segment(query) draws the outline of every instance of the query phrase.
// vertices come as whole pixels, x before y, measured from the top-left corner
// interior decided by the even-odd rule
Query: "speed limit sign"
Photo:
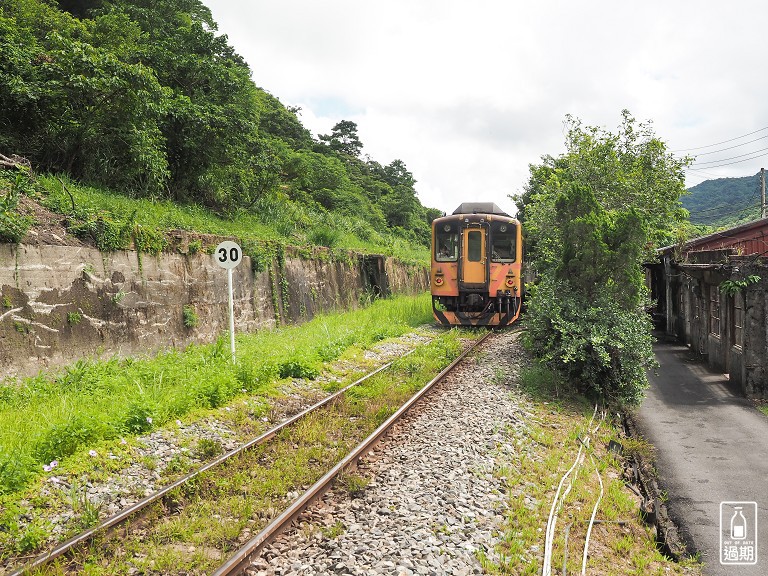
[[[213,254],[213,257],[217,264],[219,266],[226,269],[233,269],[242,261],[242,249],[236,242],[230,241],[222,241],[216,248]]]
[[[227,270],[228,290],[229,332],[231,354],[233,364],[236,360],[235,355],[234,309],[233,286],[233,269],[242,261],[242,249],[236,242],[230,241],[222,241],[216,248],[213,254],[213,257],[217,265]]]

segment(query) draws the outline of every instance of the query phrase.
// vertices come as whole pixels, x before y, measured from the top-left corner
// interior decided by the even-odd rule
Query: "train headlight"
[[[437,286],[441,286],[444,282],[444,280],[442,276],[436,276],[434,279],[434,284]]]
[[[514,283],[514,281],[513,277],[508,276],[507,278],[506,276],[505,285],[508,287],[512,287]]]

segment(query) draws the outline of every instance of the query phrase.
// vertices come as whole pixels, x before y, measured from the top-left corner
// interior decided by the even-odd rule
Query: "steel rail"
[[[47,552],[36,557],[7,576],[22,576],[30,571],[41,567],[62,556],[77,546],[86,542],[98,533],[106,530],[116,525],[159,500],[173,490],[179,487],[196,477],[228,460],[234,456],[268,441],[281,431],[312,412],[334,401],[351,388],[360,384],[371,377],[390,367],[396,361],[390,361],[352,383],[284,421],[255,438],[196,469],[179,479],[108,518],[97,525],[86,530],[76,535]],[[412,349],[398,358],[403,358],[413,353],[416,349]]]
[[[244,572],[267,544],[274,540],[276,536],[285,531],[298,516],[315,500],[327,491],[335,478],[369,451],[393,425],[415,404],[449,373],[454,369],[456,365],[488,338],[494,332],[490,331],[461,354],[420,390],[337,464],[259,533],[246,543],[212,574],[212,576],[227,576]]]

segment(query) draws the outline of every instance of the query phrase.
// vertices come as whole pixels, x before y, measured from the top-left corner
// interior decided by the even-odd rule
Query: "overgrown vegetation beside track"
[[[380,300],[361,310],[318,317],[301,326],[281,328],[237,337],[238,363],[234,366],[230,360],[228,342],[225,338],[206,346],[191,346],[183,351],[169,351],[148,359],[116,358],[105,361],[81,360],[59,373],[0,382],[0,494],[17,492],[43,473],[43,468],[55,461],[66,471],[68,458],[95,449],[100,452],[126,437],[147,432],[174,420],[187,417],[197,411],[220,407],[242,394],[268,396],[275,393],[277,381],[284,378],[315,378],[327,364],[353,349],[365,348],[378,341],[402,334],[413,327],[430,321],[429,297],[425,296]]]
[[[480,555],[482,565],[490,574],[541,575],[547,522],[560,479],[576,459],[579,447],[591,435],[581,465],[573,475],[573,485],[557,518],[551,565],[553,574],[561,574],[565,564],[567,574],[581,574],[583,550],[591,515],[601,490],[594,468],[599,471],[605,487],[590,539],[587,573],[593,575],[638,576],[678,574],[699,575],[701,567],[694,561],[675,562],[660,552],[655,539],[655,530],[640,517],[640,499],[625,486],[622,457],[607,448],[611,439],[625,445],[627,454],[634,441],[622,437],[621,425],[614,414],[608,414],[601,423],[599,412],[591,427],[600,426],[590,435],[588,431],[594,406],[554,372],[540,364],[532,364],[522,370],[519,383],[520,391],[528,401],[525,434],[518,439],[517,457],[510,461],[499,461],[499,471],[509,487],[509,497],[502,543],[497,547],[502,561],[495,563]]]
[[[423,264],[429,260],[427,247],[385,227],[374,228],[357,214],[331,214],[272,196],[261,198],[251,210],[239,210],[226,216],[194,203],[181,204],[166,200],[129,197],[107,189],[84,185],[60,176],[42,175],[34,177],[27,171],[0,171],[0,242],[21,242],[28,230],[46,225],[37,221],[31,203],[36,203],[55,214],[64,228],[59,234],[68,234],[105,252],[133,248],[140,252],[155,254],[172,248],[171,242],[179,229],[194,235],[191,243],[183,248],[190,254],[205,248],[195,234],[207,234],[238,238],[257,267],[283,247],[290,245],[301,247],[321,246],[331,249],[331,254],[346,257],[347,251],[382,254],[396,257],[405,262]]]
[[[461,337],[475,337],[458,330],[440,333],[431,343],[407,357],[396,361],[391,369],[375,376],[350,391],[331,408],[308,416],[296,425],[283,431],[272,442],[240,455],[223,470],[213,470],[196,479],[194,486],[180,489],[163,503],[155,506],[138,524],[135,534],[130,528],[120,532],[119,539],[103,539],[87,553],[77,554],[68,567],[61,561],[45,568],[45,575],[66,574],[69,567],[78,566],[84,573],[125,574],[136,568],[141,573],[153,571],[161,573],[210,573],[247,538],[253,536],[292,499],[291,494],[311,485],[461,352]],[[345,484],[351,492],[362,489],[364,481],[353,475],[346,475]],[[169,505],[176,511],[168,516]]]
[[[628,404],[639,403],[647,382],[646,372],[653,364],[651,323],[644,311],[650,304],[642,263],[654,260],[653,248],[673,243],[683,227],[685,213],[678,198],[684,193],[684,168],[690,159],[675,157],[654,133],[649,123],[639,125],[626,110],[616,135],[601,128],[583,127],[577,119],[567,117],[566,153],[556,158],[545,156],[541,165],[530,167],[531,175],[524,194],[517,198],[529,242],[529,256],[538,275],[538,283],[530,288],[527,320],[528,342],[537,356],[577,385],[580,391],[599,399]]]

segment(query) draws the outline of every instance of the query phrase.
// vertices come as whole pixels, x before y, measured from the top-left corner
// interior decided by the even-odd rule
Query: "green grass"
[[[547,521],[559,480],[576,459],[580,443],[586,436],[594,407],[541,364],[532,363],[521,372],[517,385],[530,415],[523,430],[509,430],[517,438],[518,450],[513,457],[500,459],[498,472],[510,490],[501,544],[496,548],[501,560],[493,563],[485,554],[478,558],[488,574],[541,574]],[[696,565],[681,567],[665,557],[656,548],[653,532],[640,520],[638,500],[624,485],[621,461],[606,448],[611,440],[617,440],[638,450],[646,450],[645,446],[621,437],[620,423],[611,421],[610,415],[591,436],[591,441],[580,468],[572,475],[573,484],[559,513],[553,551],[552,567],[558,574],[566,557],[565,527],[570,526],[567,547],[567,573],[580,574],[583,548],[590,517],[600,489],[595,470],[599,470],[604,484],[604,492],[596,518],[605,523],[595,525],[591,535],[587,572],[597,574],[699,574]],[[600,420],[599,412],[592,427]]]
[[[251,211],[244,211],[225,217],[200,206],[157,200],[133,198],[107,190],[78,184],[59,177],[41,176],[38,180],[38,200],[50,210],[67,215],[76,215],[79,220],[92,220],[97,214],[103,214],[108,222],[115,224],[115,235],[120,236],[121,224],[132,220],[142,234],[152,240],[153,231],[183,230],[229,237],[234,236],[245,242],[269,242],[298,246],[329,246],[336,250],[349,250],[367,253],[377,253],[394,256],[406,262],[424,264],[429,261],[428,247],[415,244],[387,230],[376,230],[361,217],[324,213],[312,210],[281,196],[265,197],[258,202]],[[157,242],[148,243],[152,251],[157,250]],[[197,243],[190,246],[192,252],[201,249]],[[114,241],[120,244],[120,238],[109,238],[108,246]]]
[[[281,377],[316,376],[325,365],[352,347],[363,348],[383,339],[400,335],[413,327],[430,321],[429,296],[401,297],[377,301],[365,309],[317,317],[303,325],[287,327],[237,337],[237,365],[231,362],[227,339],[221,339],[214,344],[164,352],[150,359],[114,358],[104,361],[81,360],[58,373],[41,375],[19,381],[11,380],[0,382],[0,494],[18,491],[43,473],[43,466],[57,460],[63,465],[73,456],[86,454],[104,442],[115,444],[121,438],[144,433],[200,409],[218,408],[242,393],[269,395],[275,393],[275,384]]]
[[[461,352],[463,338],[477,336],[456,329],[441,333],[427,345],[421,347],[406,359],[395,362],[392,368],[365,381],[328,408],[309,415],[289,428],[282,431],[270,442],[236,456],[224,466],[196,477],[193,487],[181,487],[164,503],[173,502],[174,513],[169,515],[159,503],[138,522],[138,530],[122,529],[112,542],[104,540],[78,552],[68,567],[61,561],[45,569],[45,574],[64,574],[76,566],[91,566],[98,574],[126,574],[132,565],[142,571],[209,573],[243,541],[245,528],[252,535],[260,530],[292,500],[288,493],[302,491],[315,482],[407,399]],[[352,496],[365,488],[368,480],[354,473],[347,473],[340,480],[338,485]],[[334,538],[345,531],[343,524],[338,523],[319,529],[324,538]]]

